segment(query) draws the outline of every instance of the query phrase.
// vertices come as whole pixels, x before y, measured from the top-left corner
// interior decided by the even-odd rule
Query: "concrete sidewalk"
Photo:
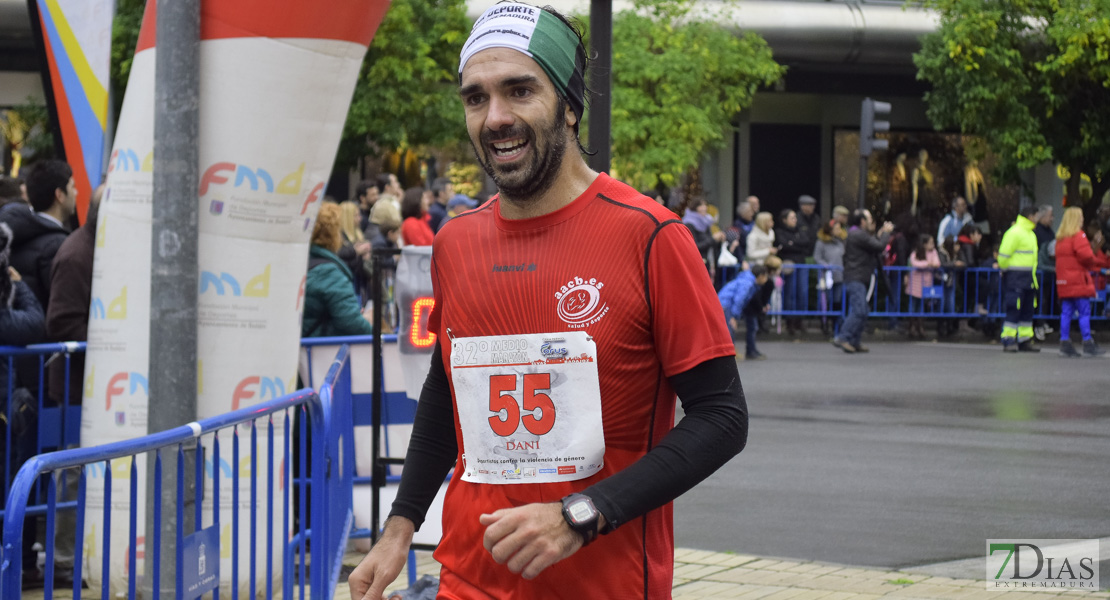
[[[901,571],[853,567],[824,563],[766,558],[756,556],[687,549],[676,549],[673,594],[673,600],[728,599],[759,600],[875,600],[879,598],[894,600],[932,599],[951,600],[1046,600],[1059,597],[1110,600],[1110,590],[1090,591],[1047,589],[1036,591],[988,591],[984,580],[958,579]],[[418,553],[417,569],[419,576],[426,573],[437,575],[439,568],[429,553]],[[349,591],[344,580],[337,588],[335,600],[349,600]],[[345,557],[344,563],[353,567],[363,556],[352,552]],[[407,581],[403,578],[388,589],[394,591],[407,588]]]

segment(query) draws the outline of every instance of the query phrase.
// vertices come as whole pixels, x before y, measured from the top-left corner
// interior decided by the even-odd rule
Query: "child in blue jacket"
[[[756,349],[756,335],[759,315],[766,311],[770,306],[764,304],[761,290],[768,279],[768,271],[764,265],[754,265],[750,270],[742,272],[719,291],[719,298],[732,331],[739,330],[739,321],[743,318],[746,328],[746,360],[762,360],[767,357]]]

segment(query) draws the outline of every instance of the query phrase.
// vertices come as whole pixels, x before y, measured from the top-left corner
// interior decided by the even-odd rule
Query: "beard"
[[[552,186],[562,165],[567,145],[565,126],[562,121],[567,105],[562,96],[557,96],[557,105],[550,121],[540,125],[540,137],[533,127],[521,120],[512,126],[507,126],[496,132],[484,129],[480,135],[480,145],[476,146],[472,137],[471,144],[477,159],[485,171],[494,181],[502,196],[517,202],[531,202]],[[490,154],[493,139],[506,139],[516,137],[523,138],[530,146],[530,157],[512,164],[496,165]]]

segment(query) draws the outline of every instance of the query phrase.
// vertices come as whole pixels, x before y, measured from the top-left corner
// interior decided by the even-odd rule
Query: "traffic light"
[[[874,150],[886,150],[889,145],[888,140],[875,139],[875,132],[885,132],[890,130],[890,122],[883,120],[875,120],[876,115],[888,115],[891,111],[891,104],[887,102],[876,101],[866,97],[862,103],[861,109],[860,132],[860,157],[869,157]]]

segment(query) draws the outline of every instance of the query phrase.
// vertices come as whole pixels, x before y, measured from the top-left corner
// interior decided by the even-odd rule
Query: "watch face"
[[[580,500],[569,505],[568,508],[570,515],[575,522],[581,522],[589,520],[593,516],[594,512],[587,501],[582,501]]]

